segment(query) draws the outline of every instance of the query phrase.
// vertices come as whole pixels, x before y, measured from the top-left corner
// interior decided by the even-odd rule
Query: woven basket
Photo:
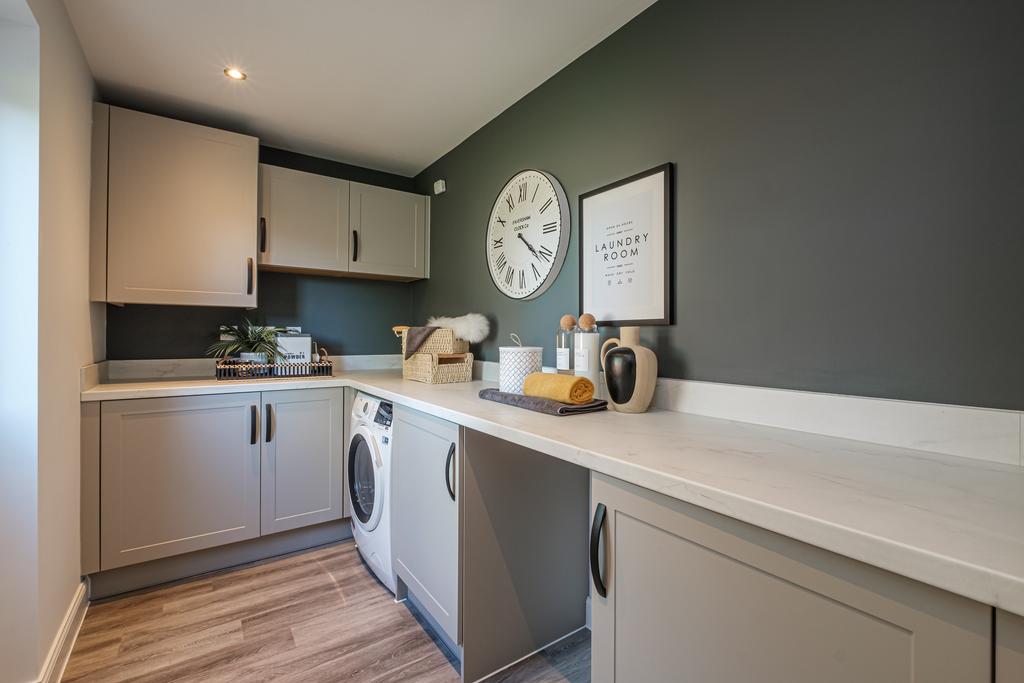
[[[411,357],[403,361],[403,378],[416,381],[432,384],[467,382],[472,380],[473,358],[472,353],[448,354],[424,353],[416,353]]]
[[[469,342],[455,337],[453,330],[446,328],[439,328],[433,332],[427,340],[417,349],[415,353],[440,354],[461,354],[469,351]],[[403,329],[396,334],[400,334],[402,341],[402,353],[404,358],[406,347],[407,329]]]

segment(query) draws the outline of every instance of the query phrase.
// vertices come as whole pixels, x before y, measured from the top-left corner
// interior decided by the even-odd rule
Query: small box
[[[311,344],[311,335],[307,334],[278,334],[277,339],[282,356],[276,362],[283,363],[307,363],[311,362],[312,347]]]

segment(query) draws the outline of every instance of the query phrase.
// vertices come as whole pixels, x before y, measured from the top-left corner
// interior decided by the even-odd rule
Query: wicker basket
[[[457,338],[452,330],[448,328],[439,328],[433,332],[427,340],[417,349],[415,353],[440,354],[462,354],[469,351],[469,343],[464,340]],[[406,347],[406,341],[408,329],[401,329],[395,333],[400,335],[402,340],[402,353],[404,358]]]
[[[333,363],[329,360],[320,362],[298,363],[267,363],[263,364],[226,362],[222,359],[218,361],[216,365],[215,376],[217,380],[278,379],[284,377],[308,377],[333,376]]]
[[[432,384],[467,382],[472,380],[473,358],[471,353],[446,354],[428,353],[415,353],[410,358],[403,361],[403,378],[416,381]]]

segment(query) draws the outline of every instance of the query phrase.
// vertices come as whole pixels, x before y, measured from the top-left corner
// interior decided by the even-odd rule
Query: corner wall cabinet
[[[429,277],[429,199],[425,196],[357,183],[351,183],[350,198],[350,225],[353,243],[349,269],[351,273],[411,280]]]
[[[99,454],[99,538],[84,538],[84,545],[99,544],[100,571],[228,544],[343,518],[343,389],[324,388],[216,395],[111,401],[100,404]]]
[[[991,608],[594,472],[591,479],[592,679],[595,683],[640,683],[672,680],[701,681],[761,681],[765,683],[864,683],[984,683],[991,680]]]
[[[395,571],[399,579],[454,643],[459,642],[459,495],[460,429],[457,425],[399,405],[394,409],[393,494],[393,534]]]
[[[258,233],[259,263],[263,269],[406,281],[427,278],[429,273],[429,200],[426,196],[262,164],[260,164],[260,204]]]
[[[258,142],[257,138],[97,103],[94,107],[90,299],[98,302],[256,307],[256,236],[253,231],[257,218]]]

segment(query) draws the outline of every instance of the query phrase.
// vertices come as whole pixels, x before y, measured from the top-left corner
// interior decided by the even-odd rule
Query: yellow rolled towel
[[[560,402],[578,405],[588,403],[594,399],[595,385],[588,378],[560,374],[535,372],[530,374],[524,379],[523,394],[527,396],[549,399]]]

